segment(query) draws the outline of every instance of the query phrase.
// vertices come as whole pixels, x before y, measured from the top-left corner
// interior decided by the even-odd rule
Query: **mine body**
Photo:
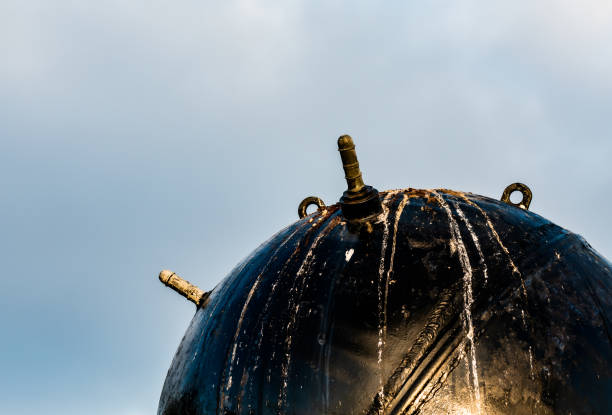
[[[612,308],[612,265],[597,253],[584,239],[523,208],[483,196],[446,190],[405,189],[376,193],[380,204],[364,217],[347,219],[340,204],[324,207],[280,231],[244,260],[199,305],[168,371],[159,406],[158,415],[261,414],[612,414],[612,343],[609,319]]]

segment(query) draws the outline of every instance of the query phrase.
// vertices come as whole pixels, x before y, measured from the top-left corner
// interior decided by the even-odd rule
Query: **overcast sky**
[[[345,187],[335,139],[344,132],[354,136],[365,181],[381,190],[404,187],[445,187],[499,198],[505,186],[518,180],[529,185],[534,194],[531,210],[585,237],[600,253],[612,258],[612,167],[612,2],[602,0],[474,1],[191,1],[132,1],[2,0],[0,4],[0,256],[2,263],[0,298],[0,414],[125,415],[155,414],[166,371],[195,307],[159,283],[156,274],[165,267],[209,290],[242,258],[273,233],[297,219],[297,205],[306,195],[318,195],[329,205],[337,201]]]

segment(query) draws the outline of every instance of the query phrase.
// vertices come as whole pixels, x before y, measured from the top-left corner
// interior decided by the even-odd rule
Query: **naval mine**
[[[326,206],[320,198],[308,197],[299,205],[299,220],[272,236],[236,267],[211,292],[204,292],[169,270],[160,272],[160,280],[196,304],[196,311],[168,371],[159,404],[158,415],[343,414],[612,414],[612,339],[609,326],[612,309],[612,265],[579,236],[528,210],[532,195],[528,187],[518,182],[505,188],[501,200],[447,189],[423,190],[409,188],[381,192],[364,184],[351,137],[344,135],[337,140],[348,187],[337,204]],[[524,195],[518,204],[509,199],[513,191]],[[307,214],[308,205],[317,205],[315,213]]]

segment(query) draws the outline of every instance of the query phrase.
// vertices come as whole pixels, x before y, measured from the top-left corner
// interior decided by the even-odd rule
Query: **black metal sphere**
[[[428,191],[408,189],[381,193],[384,212],[373,220],[347,222],[336,205],[296,222],[267,241],[228,275],[214,290],[206,307],[198,309],[174,358],[164,386],[158,411],[159,415],[256,414],[612,414],[612,343],[609,320],[612,310],[612,265],[595,252],[582,238],[533,213],[485,197],[444,190]]]

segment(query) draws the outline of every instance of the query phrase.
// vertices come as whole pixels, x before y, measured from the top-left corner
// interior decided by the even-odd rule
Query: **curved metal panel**
[[[384,213],[369,221],[347,222],[335,204],[304,218],[270,239],[233,271],[211,294],[207,307],[197,311],[168,372],[158,411],[159,415],[248,414],[453,414],[527,414],[612,413],[612,342],[609,331],[609,320],[612,309],[612,266],[579,237],[533,213],[485,197],[446,190],[431,191],[410,189],[380,193]]]

